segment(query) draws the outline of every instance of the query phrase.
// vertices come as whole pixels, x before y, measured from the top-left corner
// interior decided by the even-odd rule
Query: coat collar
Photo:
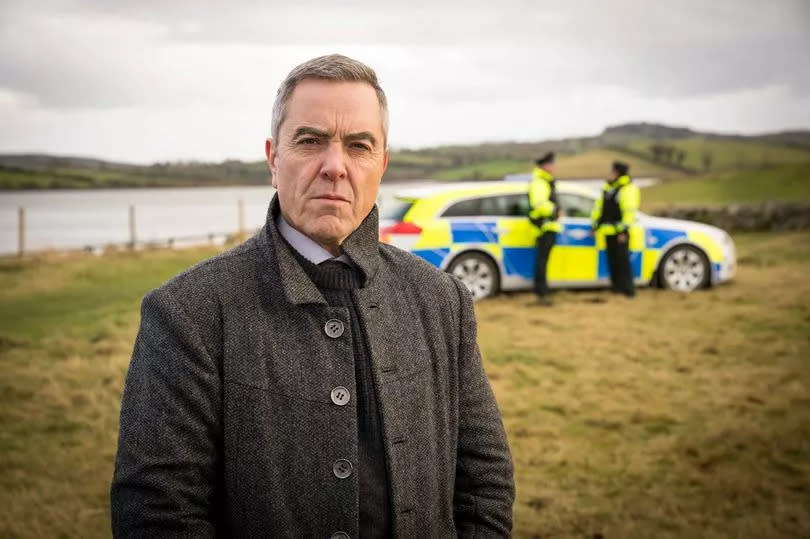
[[[315,303],[325,304],[326,300],[304,271],[279,232],[276,224],[281,212],[277,193],[270,202],[266,222],[259,234],[259,241],[262,249],[268,257],[270,263],[276,266],[281,280],[281,285],[289,301],[294,304]],[[359,268],[363,275],[362,287],[370,286],[380,266],[379,241],[379,220],[376,204],[357,229],[340,245],[344,252]]]
[[[553,175],[542,167],[535,167],[533,171],[533,175],[535,179],[541,180],[545,180],[546,182],[550,182],[554,180]]]
[[[622,175],[613,182],[607,181],[603,188],[606,191],[617,189],[626,185],[632,181],[628,175]]]

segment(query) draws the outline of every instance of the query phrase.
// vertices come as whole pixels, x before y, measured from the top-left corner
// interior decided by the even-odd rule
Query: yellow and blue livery
[[[524,182],[477,182],[473,184],[410,189],[399,192],[394,205],[383,208],[385,220],[381,229],[381,240],[416,254],[432,264],[457,276],[468,286],[477,300],[504,290],[531,289],[534,275],[535,243],[539,230],[529,222],[528,184]],[[637,222],[630,228],[631,265],[636,285],[655,285],[688,292],[732,279],[736,271],[735,248],[730,236],[719,228],[691,221],[657,218],[638,212]],[[604,234],[593,231],[589,214],[600,194],[576,183],[560,181],[557,186],[559,202],[563,215],[559,220],[562,226],[548,263],[547,276],[551,288],[564,288],[610,286]]]

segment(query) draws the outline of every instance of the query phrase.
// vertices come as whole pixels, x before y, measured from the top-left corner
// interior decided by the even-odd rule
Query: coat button
[[[326,322],[324,329],[327,335],[331,338],[339,338],[344,332],[344,325],[342,321],[337,319],[331,319]]]
[[[341,386],[336,386],[331,392],[331,399],[333,403],[339,406],[343,406],[347,404],[350,400],[350,393],[345,387]]]
[[[342,531],[338,531],[338,532],[333,533],[330,538],[331,539],[350,539],[350,537],[347,533]]]
[[[340,459],[334,462],[333,468],[333,472],[336,477],[340,479],[345,479],[349,477],[352,473],[353,466],[348,460],[344,459]]]

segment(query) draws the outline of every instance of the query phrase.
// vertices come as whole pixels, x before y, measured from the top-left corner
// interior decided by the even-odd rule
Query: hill
[[[672,127],[659,124],[649,123],[641,122],[643,123],[631,123],[608,127],[603,131],[602,136],[606,137],[621,136],[642,137],[656,139],[670,139],[687,138],[697,135],[696,132],[687,127]]]
[[[810,202],[810,162],[773,166],[759,169],[733,170],[712,173],[696,177],[687,177],[677,178],[645,188],[642,199],[643,209],[650,211],[664,206],[681,205],[712,206],[732,204],[754,204],[768,201],[793,202]]]
[[[810,162],[810,130],[788,131],[749,136],[699,132],[688,128],[646,123],[634,123],[608,127],[600,135],[531,142],[491,142],[473,145],[458,145],[416,149],[392,149],[384,181],[405,181],[417,179],[460,180],[483,180],[500,179],[506,174],[530,171],[535,158],[548,151],[558,152],[558,176],[562,178],[597,178],[605,176],[612,160],[618,158],[629,161],[634,175],[668,177],[700,173],[752,169],[777,165]],[[220,163],[188,162],[165,162],[144,166],[89,158],[40,154],[0,154],[0,189],[95,188],[188,186],[267,185],[269,178],[266,165],[263,161],[247,162],[228,160]]]

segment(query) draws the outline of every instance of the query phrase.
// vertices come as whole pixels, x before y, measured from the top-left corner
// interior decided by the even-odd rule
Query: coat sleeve
[[[464,285],[455,281],[461,301],[459,364],[459,423],[454,508],[454,518],[459,537],[507,537],[511,535],[514,494],[513,466],[504,428],[494,396],[484,371],[476,338],[476,325],[471,296]]]
[[[590,218],[592,223],[592,227],[594,230],[598,228],[600,220],[602,216],[603,204],[603,199],[601,195],[600,197],[595,200],[594,205],[591,212]]]
[[[146,296],[142,304],[141,321],[122,397],[119,438],[115,470],[111,488],[111,514],[114,537],[212,537],[216,535],[218,504],[214,503],[220,459],[222,385],[219,370],[203,343],[198,332],[181,307],[166,290],[159,289]]]
[[[636,221],[636,214],[640,205],[640,191],[638,187],[631,183],[620,190],[619,198],[619,202],[622,215],[621,230],[628,230]]]
[[[548,182],[541,177],[535,176],[531,182],[529,187],[530,211],[529,216],[533,219],[540,219],[549,217],[554,214],[555,204],[549,198],[551,193],[551,189]]]

